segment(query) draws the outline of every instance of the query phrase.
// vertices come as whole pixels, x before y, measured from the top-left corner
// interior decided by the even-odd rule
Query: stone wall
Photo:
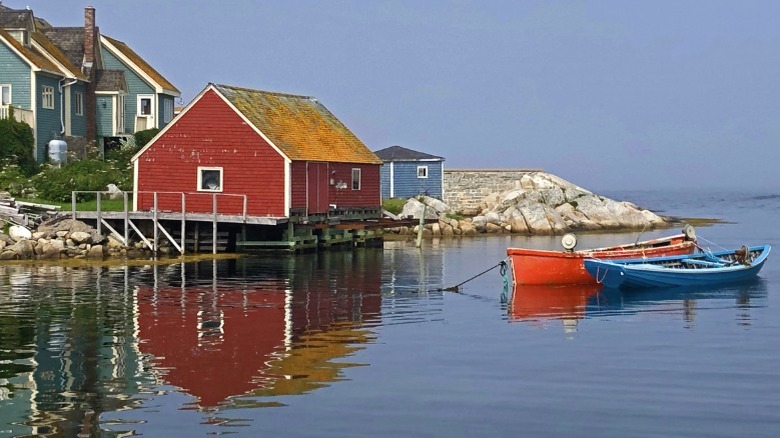
[[[445,169],[443,181],[444,202],[456,211],[468,215],[478,214],[478,203],[489,194],[502,192],[520,187],[520,180],[523,175],[534,172],[543,172],[543,169]]]

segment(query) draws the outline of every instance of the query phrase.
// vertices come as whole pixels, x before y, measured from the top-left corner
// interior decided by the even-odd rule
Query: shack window
[[[198,191],[217,192],[221,192],[223,184],[223,168],[219,167],[198,167]]]
[[[353,168],[352,171],[352,179],[351,186],[352,190],[360,190],[361,188],[361,169],[359,168]]]
[[[428,178],[428,166],[417,166],[417,178]]]

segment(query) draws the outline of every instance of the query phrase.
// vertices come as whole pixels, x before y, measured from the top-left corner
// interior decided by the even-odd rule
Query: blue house
[[[382,199],[395,198],[408,198],[420,195],[425,195],[439,199],[443,199],[443,158],[398,146],[393,146],[374,152],[384,163],[380,169],[380,175],[381,195]]]
[[[95,10],[92,6],[85,7],[84,27],[54,27],[45,20],[34,16],[31,9],[13,9],[0,4],[0,118],[8,118],[12,112],[17,120],[24,121],[32,127],[35,139],[34,155],[39,162],[45,161],[48,154],[48,145],[51,140],[65,140],[69,151],[83,154],[95,147],[99,152],[138,131],[151,128],[161,128],[173,118],[174,99],[180,96],[179,91],[125,44],[100,34],[95,22]]]

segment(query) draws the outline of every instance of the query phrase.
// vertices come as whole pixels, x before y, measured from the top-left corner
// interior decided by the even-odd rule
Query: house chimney
[[[91,6],[86,6],[85,11],[84,38],[84,68],[88,73],[92,66],[95,60],[95,8]]]
[[[87,148],[96,148],[97,129],[96,114],[96,74],[97,70],[96,59],[99,52],[96,52],[96,43],[95,8],[88,5],[85,9],[84,42],[83,45],[84,52],[83,56],[82,71],[89,79],[86,85],[85,94],[85,110],[86,132]]]

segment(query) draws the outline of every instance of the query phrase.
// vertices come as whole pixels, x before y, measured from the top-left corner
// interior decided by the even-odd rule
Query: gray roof
[[[124,75],[124,71],[120,70],[97,70],[97,77],[96,92],[107,92],[128,91],[128,87]]]
[[[413,150],[399,146],[392,146],[381,150],[375,151],[376,155],[385,162],[396,161],[431,161],[440,160],[445,160],[441,157]]]
[[[16,10],[0,5],[0,27],[7,29],[26,29],[31,30],[30,28],[32,23],[33,15],[31,10]]]
[[[41,29],[44,36],[57,46],[74,66],[81,68],[84,55],[84,27],[53,27],[46,29]]]

